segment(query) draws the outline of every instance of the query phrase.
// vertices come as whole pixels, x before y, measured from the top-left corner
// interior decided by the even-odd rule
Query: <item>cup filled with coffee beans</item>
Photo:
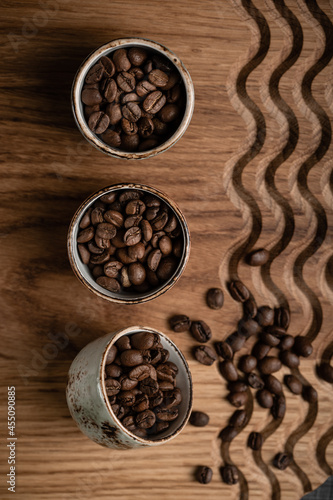
[[[190,75],[179,58],[171,51],[157,42],[140,38],[124,38],[111,41],[91,53],[79,68],[74,80],[72,90],[72,107],[77,126],[87,140],[99,150],[113,157],[130,159],[151,157],[166,150],[178,141],[189,125],[194,110],[194,89]]]
[[[190,416],[192,405],[192,384],[191,375],[186,360],[175,344],[164,334],[148,327],[134,326],[98,338],[83,348],[76,357],[70,367],[66,394],[69,410],[81,431],[97,443],[111,448],[126,449],[163,444],[177,436],[185,426]]]
[[[154,188],[139,184],[117,184],[105,188],[95,193],[82,203],[76,212],[70,224],[67,243],[69,259],[74,272],[81,282],[97,295],[110,301],[121,303],[140,303],[153,299],[171,288],[180,277],[188,261],[190,249],[190,237],[188,227],[184,216],[176,204],[166,195]]]

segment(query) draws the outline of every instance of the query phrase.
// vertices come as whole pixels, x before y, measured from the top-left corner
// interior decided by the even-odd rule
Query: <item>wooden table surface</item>
[[[16,498],[26,500],[118,499],[123,500],[216,499],[297,500],[332,474],[333,458],[332,386],[316,377],[316,365],[322,358],[329,359],[333,351],[333,211],[331,122],[333,111],[332,60],[333,4],[328,0],[220,0],[136,1],[48,0],[3,0],[1,8],[1,172],[1,359],[2,363],[1,454],[1,499],[10,499],[13,494],[7,491],[7,386],[16,386]],[[194,380],[194,408],[210,414],[210,424],[201,430],[188,425],[175,441],[154,449],[119,451],[99,447],[83,435],[70,417],[65,398],[66,377],[70,364],[80,349],[99,335],[134,324],[145,324],[167,332],[187,356]],[[192,76],[196,94],[195,114],[185,135],[172,149],[153,159],[129,162],[109,158],[86,143],[75,126],[70,107],[70,86],[80,62],[96,47],[121,36],[143,36],[163,43],[181,58]],[[191,259],[181,279],[173,289],[153,302],[129,307],[111,304],[96,297],[81,285],[72,272],[66,254],[66,231],[75,209],[91,193],[104,186],[123,181],[146,183],[161,189],[178,202],[188,221],[192,238]],[[216,364],[211,367],[199,365],[192,357],[193,340],[188,333],[175,334],[168,329],[167,317],[176,312],[209,322],[216,342],[234,331],[242,309],[227,293],[226,282],[238,276],[250,288],[258,304],[289,305],[291,313],[290,333],[305,335],[314,340],[314,354],[301,362],[300,375],[318,390],[319,402],[311,405],[286,390],[287,414],[278,426],[253,398],[250,422],[228,447],[222,449],[218,435],[234,409],[225,399],[227,391]],[[269,264],[262,270],[245,265],[242,256],[252,248],[264,246],[271,251]],[[220,480],[219,469],[226,455],[242,471],[242,482],[229,487]],[[204,301],[207,288],[221,285],[225,292],[225,305],[219,312],[208,309]],[[285,449],[293,451],[296,465],[283,472],[271,467],[274,454]],[[206,487],[195,482],[193,476],[197,464],[213,467],[214,479]],[[266,438],[261,454],[252,452],[246,445],[251,430],[264,431]]]

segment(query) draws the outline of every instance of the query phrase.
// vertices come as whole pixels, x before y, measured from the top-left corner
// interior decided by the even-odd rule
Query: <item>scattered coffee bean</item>
[[[299,366],[300,362],[299,357],[295,354],[292,352],[288,350],[284,351],[281,351],[280,355],[280,359],[282,363],[286,366],[290,368],[295,368]]]
[[[245,355],[240,358],[238,365],[239,370],[240,370],[245,373],[249,373],[253,371],[256,367],[257,363],[257,359],[253,356],[249,355]]]
[[[266,357],[268,354],[271,348],[269,345],[261,342],[258,342],[253,346],[252,351],[252,355],[258,360],[260,360]]]
[[[164,66],[165,72],[157,67],[153,56],[148,65],[147,58],[155,53],[145,49],[133,47],[129,49],[118,49],[111,53],[110,57],[104,56],[88,71],[81,96],[82,101],[85,106],[85,115],[89,126],[94,133],[98,134],[105,143],[115,148],[120,148],[126,151],[143,151],[152,148],[168,139],[178,127],[184,114],[185,106],[185,90],[178,71],[175,67],[171,67],[168,60]],[[157,122],[151,118],[158,112]]]
[[[278,358],[270,356],[268,356],[258,362],[258,367],[261,373],[265,375],[266,375],[279,371],[281,367],[281,362]]]
[[[193,337],[198,341],[202,343],[206,343],[209,339],[210,340],[212,335],[210,327],[203,321],[192,321],[192,323],[190,329],[191,332]]]
[[[238,323],[238,332],[239,334],[244,336],[246,339],[253,335],[257,334],[260,329],[259,325],[255,320],[251,319],[241,319]]]
[[[248,439],[248,446],[253,450],[260,450],[263,444],[263,437],[261,433],[257,432],[251,432]]]
[[[290,315],[288,310],[284,307],[280,307],[280,308],[275,309],[275,324],[280,327],[284,328],[286,330],[288,329],[290,321]]]
[[[250,387],[254,388],[255,389],[263,389],[264,387],[264,381],[258,375],[254,373],[250,373],[247,377],[247,381]]]
[[[317,402],[318,398],[318,394],[316,390],[311,386],[304,386],[303,389],[302,393],[303,399],[311,404]]]
[[[283,453],[278,453],[275,457],[273,461],[273,464],[277,469],[284,470],[292,463],[292,458],[291,454],[282,452]]]
[[[228,360],[224,360],[224,361],[220,363],[219,367],[222,375],[227,381],[234,381],[238,380],[238,375],[237,370],[232,361]]]
[[[261,341],[265,344],[266,344],[270,347],[274,347],[278,346],[280,342],[280,338],[266,331],[263,331],[260,336]]]
[[[237,436],[238,432],[237,428],[232,425],[229,425],[223,429],[220,433],[219,436],[222,440],[224,442],[230,442]]]
[[[233,351],[232,347],[226,342],[222,341],[220,342],[216,342],[215,345],[215,349],[218,355],[219,356],[226,360],[232,360],[234,352]]]
[[[199,466],[196,471],[196,478],[198,482],[202,484],[206,484],[210,483],[212,479],[213,473],[212,469],[206,466]]]
[[[236,332],[232,334],[226,339],[226,341],[230,346],[234,352],[236,352],[240,350],[243,346],[245,342],[245,337],[237,332]]]
[[[262,389],[258,391],[256,395],[258,403],[261,407],[266,408],[272,408],[273,404],[273,397],[270,391],[269,391],[265,389]]]
[[[298,395],[301,394],[302,390],[302,384],[300,380],[296,377],[293,375],[287,375],[284,377],[284,381],[289,390],[294,394]]]
[[[198,427],[202,427],[206,426],[209,422],[209,417],[206,413],[199,411],[192,411],[189,421],[192,425]]]
[[[248,400],[248,396],[247,392],[231,392],[227,397],[228,401],[234,406],[237,408],[238,408],[245,405],[246,404]]]
[[[211,347],[207,346],[197,346],[194,351],[194,355],[197,360],[198,361],[202,364],[209,366],[213,364],[216,361],[217,357],[215,353]]]
[[[187,331],[190,329],[191,325],[191,321],[189,317],[185,315],[176,315],[171,318],[170,318],[169,322],[172,330],[176,332],[182,332]]]
[[[303,336],[296,336],[294,340],[294,344],[293,349],[296,354],[303,357],[308,357],[312,354],[313,350],[312,344],[311,344],[310,340]]]
[[[224,301],[224,296],[223,291],[219,288],[213,288],[209,289],[206,296],[206,301],[209,308],[216,310],[221,309],[223,305]]]
[[[248,388],[246,383],[238,380],[237,381],[233,381],[228,383],[228,390],[231,392],[246,392]]]
[[[221,475],[222,479],[226,484],[230,485],[237,484],[239,480],[239,476],[237,467],[233,465],[227,465],[221,468]]]
[[[259,325],[263,327],[268,326],[273,324],[274,320],[274,311],[271,307],[267,306],[262,306],[257,310],[256,320],[259,324]]]
[[[292,348],[294,344],[294,337],[290,335],[285,335],[280,339],[279,349],[284,350],[288,350]]]
[[[168,237],[164,231],[161,239],[159,230],[154,229],[146,218],[150,207],[145,202],[147,195],[140,191],[133,189],[114,191],[103,195],[82,216],[84,228],[80,230],[77,238],[79,254],[83,263],[88,266],[93,277],[100,286],[114,293],[123,292],[129,293],[133,292],[144,293],[157,288],[172,276],[176,270],[179,260],[176,256],[176,247],[183,248],[183,242],[178,221],[171,209],[165,205],[162,201],[154,196],[157,217],[163,216],[167,224],[165,228],[169,230],[168,226],[172,229]],[[150,242],[154,237],[162,241],[166,237],[171,248],[166,252],[162,244],[162,250],[152,247]],[[190,320],[184,316],[178,318],[173,328],[184,328],[187,322],[189,328]]]
[[[245,410],[236,410],[232,415],[230,418],[229,423],[232,427],[233,426],[238,429],[243,427],[247,424],[248,420],[248,418]]]
[[[286,403],[285,399],[283,395],[278,395],[274,397],[273,405],[271,409],[272,416],[276,419],[281,419],[284,417],[286,410]]]
[[[229,286],[229,290],[231,295],[233,299],[239,302],[244,302],[249,299],[250,295],[250,293],[246,286],[241,282],[241,281],[237,280],[236,281],[232,281]]]
[[[267,262],[269,258],[269,252],[265,249],[263,248],[252,251],[249,255],[247,255],[246,259],[247,263],[251,266],[261,266],[267,263]]]
[[[267,390],[276,395],[280,395],[282,392],[282,385],[280,381],[273,375],[272,376],[271,374],[266,377],[265,378],[265,386]]]
[[[244,302],[243,303],[243,315],[245,319],[252,318],[252,319],[256,317],[257,313],[257,307],[255,302],[251,297]]]

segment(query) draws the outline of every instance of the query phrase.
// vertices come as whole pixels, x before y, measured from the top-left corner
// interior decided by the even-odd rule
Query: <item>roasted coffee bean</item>
[[[150,349],[153,347],[154,341],[154,334],[151,332],[146,331],[144,332],[140,332],[132,335],[131,338],[131,345],[132,345],[134,349],[144,350],[145,349]]]
[[[248,373],[252,372],[255,368],[257,364],[257,359],[253,356],[249,355],[245,355],[240,358],[238,365],[238,367],[243,373]]]
[[[264,332],[261,332],[260,338],[263,343],[268,345],[270,347],[274,347],[278,346],[280,342],[280,338],[266,331],[262,331]]]
[[[252,318],[252,319],[256,317],[257,313],[257,307],[255,301],[252,299],[250,298],[243,302],[243,314],[245,319]]]
[[[114,278],[110,278],[105,276],[101,276],[96,279],[96,283],[107,290],[111,292],[118,293],[120,290],[120,285],[118,281]]]
[[[99,265],[95,266],[94,266],[92,270],[92,274],[95,279],[95,280],[100,277],[104,275],[104,270],[102,265],[98,266]]]
[[[284,470],[292,463],[292,455],[288,453],[284,452],[282,453],[278,453],[275,457],[273,461],[273,464],[277,469]]]
[[[147,54],[146,50],[140,47],[131,47],[128,52],[128,58],[132,65],[136,66],[140,66],[145,62],[147,58]]]
[[[303,399],[311,404],[317,402],[318,398],[318,394],[316,390],[311,386],[304,386],[303,389],[302,393]]]
[[[219,364],[220,371],[223,377],[228,381],[234,381],[238,380],[238,375],[237,370],[232,361],[228,360],[225,360]]]
[[[88,123],[89,128],[95,133],[98,134],[103,134],[107,128],[109,124],[109,119],[108,115],[101,111],[97,111],[97,112],[92,113],[89,118]]]
[[[150,377],[146,378],[140,382],[139,387],[141,392],[148,395],[148,397],[154,396],[159,390],[159,386],[158,382]]]
[[[275,324],[280,327],[284,328],[286,330],[288,329],[290,321],[290,315],[288,310],[284,307],[280,307],[280,308],[275,309]]]
[[[274,311],[271,307],[267,306],[263,306],[258,309],[256,319],[260,326],[265,327],[273,324],[274,320]]]
[[[176,315],[172,317],[171,317],[169,321],[170,326],[173,331],[178,332],[182,332],[187,331],[190,329],[191,325],[191,321],[189,317],[185,315]]]
[[[281,351],[280,355],[280,359],[282,363],[286,366],[290,368],[295,368],[299,366],[300,362],[299,357],[291,351],[287,350],[288,351]]]
[[[245,342],[245,337],[237,332],[236,332],[232,334],[226,339],[226,342],[230,345],[234,352],[236,352],[240,350],[243,346]]]
[[[161,422],[157,422],[155,427],[156,431],[156,433],[159,433],[169,428],[170,424],[168,422],[164,421],[159,421]]]
[[[134,368],[128,373],[128,377],[132,380],[139,381],[144,380],[144,379],[149,377],[150,375],[150,367],[149,365],[141,364],[143,365],[139,365]]]
[[[166,101],[166,98],[164,94],[160,91],[153,91],[147,96],[143,102],[143,107],[144,111],[154,114],[155,114],[162,109],[161,108],[165,105]]]
[[[249,299],[250,295],[249,291],[246,287],[241,281],[237,280],[230,283],[229,288],[230,293],[233,299],[239,302],[244,302]]]
[[[212,309],[217,310],[222,308],[224,302],[224,298],[223,291],[219,288],[213,288],[209,289],[206,295],[206,301],[208,306]]]
[[[139,120],[138,125],[138,131],[140,136],[145,139],[152,135],[154,131],[154,124],[152,120],[147,117],[143,117]]]
[[[213,364],[216,361],[217,357],[213,349],[208,346],[197,346],[194,351],[194,355],[197,361],[198,361],[202,364],[209,366]]]
[[[169,422],[175,420],[178,416],[179,412],[178,408],[156,408],[155,412],[157,419],[163,421],[167,421]]]
[[[90,259],[90,253],[85,246],[86,245],[80,244],[78,244],[78,249],[82,262],[87,265],[89,263]]]
[[[257,334],[260,329],[260,327],[258,323],[252,319],[241,319],[238,323],[238,333],[242,335],[246,338],[248,338],[251,336]]]
[[[122,391],[117,395],[117,399],[123,407],[124,406],[131,406],[134,404],[135,400],[135,393],[130,390],[128,391]]]
[[[266,249],[262,248],[254,251],[249,254],[246,259],[247,263],[251,266],[262,266],[268,262],[269,257],[269,253]]]
[[[282,385],[280,381],[274,376],[270,374],[265,379],[265,385],[266,389],[272,393],[278,395],[280,395],[282,392]]]
[[[290,335],[285,335],[280,339],[279,349],[284,350],[288,350],[292,348],[294,344],[294,337]]]
[[[123,239],[124,243],[128,246],[136,245],[136,244],[140,242],[141,238],[141,230],[139,227],[133,226],[128,229],[125,233]]]
[[[114,79],[111,78],[107,80],[103,89],[103,95],[105,100],[111,103],[112,102],[115,100],[117,93],[117,85]]]
[[[162,256],[162,252],[158,249],[153,249],[149,254],[147,258],[147,263],[148,267],[151,271],[156,272],[158,268],[161,261]]]
[[[202,427],[206,426],[209,422],[209,417],[206,413],[199,411],[192,411],[189,421],[191,425],[198,427]]]
[[[179,388],[175,388],[170,391],[166,392],[165,393],[164,398],[164,402],[163,406],[166,408],[172,408],[179,405],[182,401],[182,396],[181,392]]]
[[[115,345],[112,345],[109,349],[107,354],[106,361],[106,365],[112,364],[114,361],[116,357],[117,353],[117,349]]]
[[[221,476],[223,481],[228,485],[232,485],[237,484],[239,480],[239,476],[237,467],[233,465],[227,465],[221,468]]]
[[[229,382],[228,385],[228,390],[231,392],[246,392],[248,388],[246,383],[238,380],[238,381]]]
[[[253,347],[252,350],[252,355],[258,360],[260,360],[267,356],[271,348],[270,346],[261,342],[257,342]]]
[[[90,262],[90,264],[96,265],[100,265],[104,264],[109,261],[110,257],[109,253],[108,253],[107,249],[105,250],[104,250],[102,254],[98,255],[91,255]],[[117,288],[115,284],[112,288]]]
[[[81,98],[83,103],[88,106],[92,106],[97,105],[101,103],[103,99],[99,91],[99,90],[91,88],[86,88],[82,90]]]
[[[158,114],[158,118],[163,122],[166,123],[170,123],[174,121],[178,118],[180,111],[179,106],[176,106],[178,105],[171,103],[169,103],[162,107]]]
[[[117,261],[108,261],[104,266],[104,274],[109,277],[111,278],[115,278],[118,276],[119,272],[123,265],[121,262]]]
[[[146,276],[146,272],[144,266],[138,262],[137,262],[130,264],[128,269],[128,273],[130,281],[133,285],[138,285],[142,284],[145,280]]]
[[[91,225],[91,213],[92,209],[90,208],[84,213],[82,217],[79,225],[80,229],[85,229]]]
[[[135,422],[135,417],[132,415],[128,415],[130,416],[126,416],[122,421],[122,423],[128,430],[133,431],[134,431],[136,427]]]
[[[156,420],[156,417],[154,412],[150,410],[145,410],[137,414],[135,420],[138,427],[144,429],[151,428],[154,424]]]
[[[206,343],[210,340],[212,335],[210,327],[203,321],[192,321],[192,323],[190,329],[191,332],[193,337],[198,341],[202,343]]]
[[[296,354],[303,357],[308,357],[312,354],[313,350],[312,344],[311,344],[310,340],[303,336],[296,336],[294,340],[294,344],[293,349]]]
[[[247,392],[231,392],[227,397],[227,398],[231,404],[237,408],[238,408],[245,405],[246,404],[248,400],[248,396]]]
[[[276,419],[281,419],[284,417],[286,410],[286,403],[285,399],[283,395],[278,395],[274,397],[273,405],[271,409],[272,416]]]
[[[157,87],[164,87],[167,85],[168,81],[168,75],[159,69],[153,69],[148,75],[148,79],[151,83]]]
[[[126,71],[130,69],[131,65],[131,63],[129,59],[128,60],[127,51],[124,49],[117,49],[113,54],[113,61],[116,67],[117,72],[118,71]]]
[[[120,356],[121,362],[124,366],[132,367],[133,366],[141,365],[143,361],[142,355],[140,351],[135,349],[130,349],[122,352]]]
[[[285,384],[292,393],[298,395],[302,393],[302,387],[303,387],[301,382],[298,378],[293,375],[285,375],[284,380],[284,382]]]
[[[107,105],[105,111],[110,121],[110,125],[116,125],[121,121],[122,117],[122,113],[120,104],[116,103],[112,103]],[[105,134],[103,134],[102,138],[106,143],[105,139],[106,137],[106,133],[111,131],[109,128]],[[119,146],[120,144],[120,135],[119,137]],[[112,132],[117,133],[113,129]]]
[[[108,378],[118,378],[122,374],[122,370],[121,367],[115,364],[111,363],[112,364],[107,365],[105,369],[106,374]]]
[[[247,424],[248,420],[248,418],[245,410],[236,410],[232,415],[229,420],[229,424],[237,429],[239,429],[243,427]]]
[[[132,347],[130,338],[126,335],[123,335],[117,340],[116,345],[117,349],[121,352],[126,350],[130,350]]]
[[[149,396],[149,406],[150,408],[154,408],[162,404],[164,397],[162,391],[158,390],[157,393],[156,393],[151,396],[147,395]]]
[[[143,411],[149,409],[149,400],[147,395],[145,394],[140,394],[136,397],[135,402],[132,407],[135,412],[139,412],[138,413]]]
[[[275,372],[279,371],[281,367],[281,361],[277,358],[272,356],[268,356],[258,362],[258,367],[260,372],[265,375],[268,375]]]
[[[97,62],[94,66],[90,68],[85,78],[85,81],[87,84],[99,82],[102,78],[104,73],[104,67],[101,61]]]
[[[96,235],[101,238],[104,239],[111,239],[115,236],[117,231],[115,227],[112,224],[104,222],[97,225],[96,231]]]
[[[213,473],[212,469],[206,466],[201,466],[197,468],[195,475],[198,482],[202,484],[208,484],[210,483],[212,479]]]
[[[254,373],[250,373],[247,377],[247,381],[250,387],[254,388],[255,389],[263,389],[264,387],[264,381],[258,375]]]
[[[106,378],[104,382],[106,390],[106,392],[108,396],[112,396],[118,394],[120,391],[121,386],[120,382],[115,379],[111,378]]]
[[[257,400],[260,406],[264,408],[271,408],[273,405],[273,397],[270,391],[269,391],[265,389],[260,389],[256,394]]]
[[[118,211],[113,210],[109,210],[104,213],[104,217],[105,221],[111,224],[117,228],[119,228],[123,226],[124,218],[122,214]]]
[[[215,346],[215,349],[218,355],[219,356],[226,360],[232,360],[234,353],[232,347],[226,342],[216,342],[214,346]]]
[[[257,432],[251,432],[248,439],[248,446],[253,450],[260,450],[263,444],[263,437],[261,433]]]
[[[81,230],[77,238],[77,242],[80,243],[84,243],[88,242],[94,238],[94,234],[95,234],[94,228],[90,226],[88,228]]]
[[[109,129],[108,129],[102,134],[102,138],[104,142],[112,147],[117,148],[119,148],[121,144],[121,139],[119,133],[116,132],[116,131]]]
[[[164,258],[163,258],[157,270],[157,276],[159,280],[164,281],[165,281],[171,278],[175,272],[177,267],[178,262],[177,261],[173,256],[168,256]]]
[[[229,425],[223,429],[222,430],[219,435],[223,442],[230,442],[236,437],[238,433],[238,429],[235,427],[231,425]]]
[[[123,132],[127,135],[134,135],[138,133],[138,127],[136,123],[134,122],[132,122],[125,118],[124,117],[121,121],[121,125]]]

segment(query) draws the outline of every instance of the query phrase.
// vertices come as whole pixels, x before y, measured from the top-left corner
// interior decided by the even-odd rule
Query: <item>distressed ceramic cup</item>
[[[66,392],[67,402],[71,415],[82,432],[96,443],[111,448],[126,449],[158,445],[166,443],[177,436],[182,430],[188,421],[192,407],[192,381],[188,365],[183,355],[174,343],[163,333],[148,327],[133,326],[128,328],[111,333],[97,339],[90,343],[81,350],[73,361],[69,371],[67,388]],[[109,349],[120,337],[143,331],[151,332],[159,334],[163,348],[168,349],[170,355],[169,360],[175,363],[178,367],[177,384],[182,393],[182,401],[179,407],[179,417],[170,424],[169,428],[155,436],[149,436],[149,438],[142,438],[135,435],[124,427],[114,414],[108,399],[104,383],[104,374],[107,354]]]
[[[179,140],[186,130],[191,120],[194,108],[194,87],[189,73],[179,58],[174,53],[164,46],[156,42],[142,38],[123,38],[114,40],[100,47],[91,53],[81,65],[75,77],[73,82],[71,98],[73,114],[77,125],[84,137],[94,146],[99,150],[113,157],[128,159],[142,159],[154,156],[168,149],[172,146]],[[129,48],[131,47],[141,47],[166,57],[178,71],[184,84],[186,96],[185,110],[183,118],[180,124],[171,137],[161,144],[149,150],[141,152],[127,152],[120,149],[111,147],[105,143],[96,135],[89,128],[85,118],[81,96],[85,78],[90,68],[103,56],[108,56],[114,51],[120,48]]]
[[[190,247],[190,236],[188,226],[184,216],[178,206],[165,194],[155,188],[139,184],[127,184],[123,183],[113,185],[105,188],[93,194],[82,203],[74,215],[69,227],[67,242],[67,247],[70,264],[76,276],[90,291],[103,298],[112,302],[129,304],[142,303],[157,297],[167,291],[177,282],[184,270],[189,259]],[[171,210],[176,215],[182,231],[183,243],[183,250],[182,255],[179,260],[179,264],[174,273],[169,279],[156,288],[144,293],[123,291],[117,293],[111,292],[98,285],[92,275],[87,265],[83,263],[79,255],[77,245],[77,237],[79,230],[79,225],[82,218],[87,209],[97,201],[101,196],[114,191],[123,191],[125,190],[138,190],[142,191],[146,194],[152,194],[162,200]]]

